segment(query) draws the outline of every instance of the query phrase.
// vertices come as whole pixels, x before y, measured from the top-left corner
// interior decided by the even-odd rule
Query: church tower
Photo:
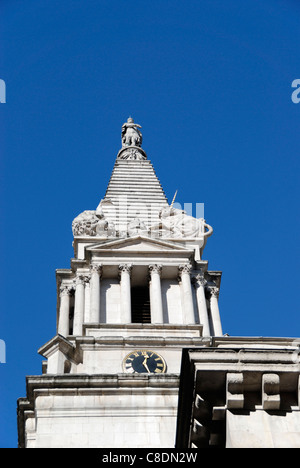
[[[27,396],[18,400],[19,446],[31,448],[49,447],[164,448],[175,446],[179,380],[183,348],[197,348],[209,345],[211,337],[222,337],[222,331],[218,303],[221,272],[208,270],[208,262],[203,259],[203,252],[212,228],[202,219],[197,219],[175,207],[175,198],[169,203],[151,162],[142,148],[141,127],[130,118],[122,125],[121,144],[106,191],[96,203],[96,209],[83,211],[72,222],[74,256],[69,269],[57,269],[57,334],[38,350],[45,359],[41,376],[27,376]]]

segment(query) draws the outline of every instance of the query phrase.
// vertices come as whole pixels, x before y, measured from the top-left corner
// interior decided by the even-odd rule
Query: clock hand
[[[142,364],[143,364],[143,365],[146,369],[149,374],[150,372],[150,371],[147,365],[147,362],[148,356],[146,357],[145,358]]]

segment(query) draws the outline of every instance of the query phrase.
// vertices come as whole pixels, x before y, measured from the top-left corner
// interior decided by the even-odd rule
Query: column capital
[[[85,283],[89,283],[91,278],[91,276],[89,272],[88,274],[84,274],[83,277],[84,284]]]
[[[71,295],[73,291],[73,287],[72,285],[62,284],[60,287],[60,296],[67,295]]]
[[[186,274],[190,275],[191,269],[192,269],[192,265],[189,263],[187,264],[182,264],[178,266],[178,274],[179,278],[177,279],[180,281],[182,274]]]
[[[195,286],[200,286],[205,287],[207,283],[207,281],[204,276],[204,274],[203,272],[199,272],[199,273],[192,277],[192,281]]]
[[[155,272],[153,273],[158,273],[160,276],[162,269],[162,265],[158,264],[151,264],[150,263],[149,268],[150,273]]]
[[[191,268],[192,270],[192,265],[189,263],[185,264],[182,264],[178,266],[179,272],[182,273],[186,273],[190,274]]]
[[[218,287],[214,286],[213,287],[209,287],[208,289],[212,297],[214,297],[218,298],[219,294],[220,291]]]
[[[91,273],[98,273],[100,277],[102,274],[102,264],[91,264],[90,269]]]
[[[119,264],[119,270],[120,274],[122,272],[126,272],[130,274],[131,274],[132,268],[132,264],[127,264],[127,263],[125,264]]]
[[[90,275],[86,274],[78,274],[75,279],[75,284],[76,286],[81,284],[82,285],[89,282],[90,280]]]

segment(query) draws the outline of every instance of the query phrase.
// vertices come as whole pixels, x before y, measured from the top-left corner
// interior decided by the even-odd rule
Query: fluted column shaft
[[[193,279],[194,284],[196,291],[197,302],[199,315],[199,320],[203,327],[202,336],[210,336],[210,329],[205,295],[205,286],[207,282],[204,277],[203,273],[198,273]]]
[[[129,264],[119,264],[119,269],[121,277],[120,281],[121,293],[121,323],[132,323],[131,310],[131,272],[132,266]]]
[[[150,296],[151,318],[151,323],[162,324],[163,322],[163,307],[162,300],[161,283],[161,279],[160,275],[161,275],[162,266],[156,264],[154,265],[149,265],[150,275]]]
[[[93,323],[100,323],[100,284],[102,269],[102,265],[92,265],[91,268],[90,292],[90,321]]]
[[[58,334],[59,334],[65,337],[69,334],[69,325],[70,303],[70,299],[71,289],[69,286],[63,285],[65,286],[61,286],[60,293],[60,307],[59,311],[58,330]]]
[[[213,288],[209,288],[210,292],[210,307],[213,326],[215,336],[221,336],[223,335],[221,322],[218,303],[219,289],[216,287],[211,287]]]
[[[190,264],[179,265],[179,271],[181,282],[183,297],[184,302],[183,307],[183,312],[184,322],[187,324],[194,324],[195,322],[194,306],[193,302],[192,291],[191,280],[190,276],[191,266]]]

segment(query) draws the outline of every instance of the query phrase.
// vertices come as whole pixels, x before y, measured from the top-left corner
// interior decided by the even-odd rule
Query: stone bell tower
[[[122,146],[117,156],[105,194],[96,208],[79,214],[72,222],[74,256],[69,269],[57,269],[57,334],[38,350],[45,359],[42,376],[27,376],[27,397],[18,399],[19,447],[110,447],[175,447],[175,441],[179,383],[182,349],[205,346],[212,336],[222,336],[218,302],[221,273],[208,270],[208,262],[202,258],[207,239],[212,233],[212,228],[202,219],[197,219],[174,207],[174,198],[170,205],[155,172],[142,146],[141,127],[130,118],[122,127],[121,138]]]

